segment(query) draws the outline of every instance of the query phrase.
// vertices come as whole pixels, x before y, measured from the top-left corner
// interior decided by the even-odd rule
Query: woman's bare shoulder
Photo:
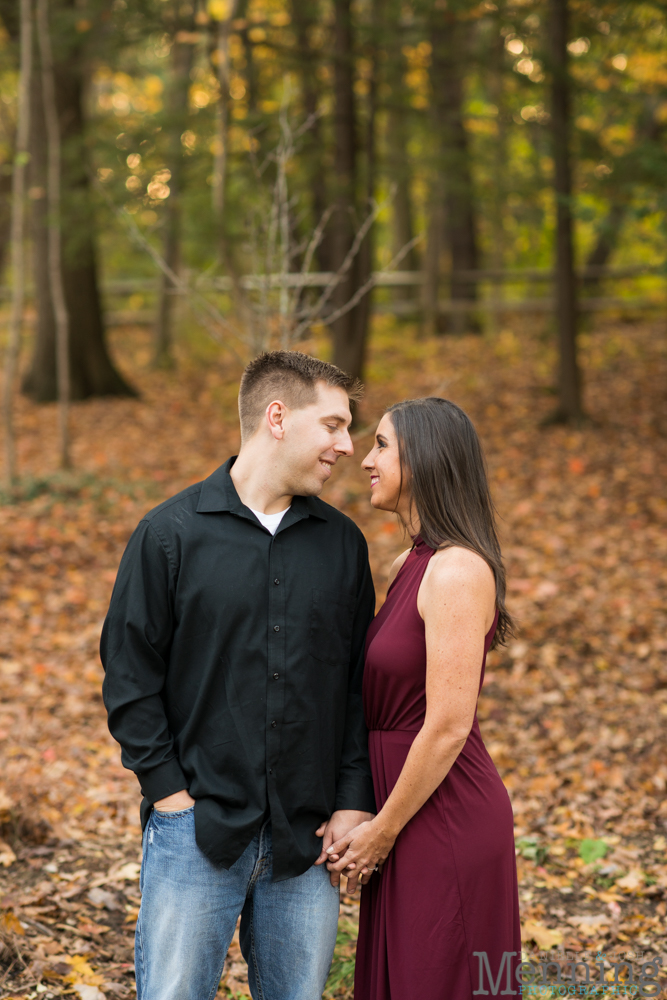
[[[430,560],[419,590],[417,605],[420,616],[426,620],[429,615],[434,615],[437,620],[451,607],[465,605],[486,608],[486,630],[490,627],[495,612],[496,596],[495,578],[491,567],[478,553],[461,546],[451,546],[437,551]]]
[[[432,591],[436,595],[452,588],[456,589],[462,585],[495,592],[495,579],[492,569],[482,556],[476,552],[461,546],[454,545],[438,550],[431,559],[423,583],[424,592]]]
[[[393,563],[389,572],[388,584],[390,587],[398,573],[405,562],[411,550],[412,549],[407,549],[397,557]]]

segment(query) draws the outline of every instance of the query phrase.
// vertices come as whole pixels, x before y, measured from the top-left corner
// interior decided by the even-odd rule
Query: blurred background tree
[[[395,288],[376,287],[330,324],[333,359],[353,373],[362,375],[372,309],[421,318],[423,329],[446,335],[475,332],[499,333],[505,313],[487,307],[549,291],[549,274],[559,261],[553,326],[545,330],[568,354],[569,375],[560,377],[558,419],[581,420],[576,353],[581,307],[612,295],[660,296],[664,279],[667,76],[665,62],[667,11],[665,2],[583,0],[112,0],[49,0],[62,141],[63,282],[70,317],[71,397],[132,393],[109,356],[106,333],[112,306],[152,317],[155,365],[172,366],[186,298],[170,273],[235,320],[240,336],[220,330],[236,352],[246,357],[258,343],[245,333],[238,295],[243,275],[259,274],[256,216],[273,211],[280,110],[287,86],[295,146],[286,174],[289,191],[289,273],[301,271],[311,236],[322,226],[308,271],[339,271],[370,212],[377,215],[331,294],[320,323],[346,303],[417,234],[424,234],[398,266],[405,273]],[[56,398],[55,327],[46,272],[45,130],[36,73],[33,78],[28,200],[31,222],[32,283],[38,317],[22,388],[37,401]],[[0,261],[7,269],[12,166],[17,107],[18,35],[17,4],[0,0]],[[642,267],[647,273],[623,284],[604,273],[608,267]],[[294,302],[311,303],[318,289],[304,288]],[[130,238],[130,219],[145,241]],[[571,246],[571,264],[563,263],[567,239]],[[276,332],[267,318],[266,344]],[[561,25],[560,57],[553,46]],[[167,265],[158,274],[155,254]]]

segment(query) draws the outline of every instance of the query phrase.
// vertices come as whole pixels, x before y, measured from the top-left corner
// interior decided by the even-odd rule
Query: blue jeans
[[[242,855],[228,871],[212,863],[197,846],[195,839],[194,808],[164,814],[153,809],[144,832],[141,878],[142,901],[136,929],[135,952],[137,1000],[212,1000],[216,994],[237,919],[241,915],[240,947],[248,965],[249,982],[253,1000],[320,1000],[335,947],[339,907],[339,891],[331,886],[326,866],[312,867],[299,877],[272,883],[272,848],[270,823],[266,823]]]

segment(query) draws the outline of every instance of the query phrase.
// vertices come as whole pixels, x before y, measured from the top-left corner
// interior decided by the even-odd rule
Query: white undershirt
[[[256,510],[249,508],[264,527],[274,536],[284,516],[290,508],[289,507],[284,510],[273,514],[266,514]]]

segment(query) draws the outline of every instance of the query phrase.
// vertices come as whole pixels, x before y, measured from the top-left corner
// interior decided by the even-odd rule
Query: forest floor
[[[477,425],[486,450],[509,576],[509,605],[521,628],[512,644],[491,654],[478,709],[483,736],[513,799],[525,954],[603,962],[630,953],[636,967],[658,956],[667,964],[667,560],[667,340],[664,322],[602,321],[581,339],[589,422],[579,430],[542,424],[554,407],[552,342],[526,317],[496,335],[418,339],[414,328],[376,320],[354,459],[340,463],[322,497],[354,518],[368,536],[379,601],[384,595],[387,569],[406,544],[393,516],[370,510],[367,477],[359,467],[384,406],[405,396],[444,395],[463,405]],[[133,995],[133,933],[139,902],[139,789],[106,729],[97,641],[123,546],[141,515],[159,501],[206,476],[238,447],[235,401],[240,368],[197,339],[182,348],[175,372],[152,372],[147,331],[116,330],[112,343],[123,370],[142,393],[138,399],[88,401],[72,407],[74,472],[57,474],[56,408],[19,401],[17,411],[22,486],[18,496],[0,508],[0,997],[19,999],[70,995],[86,1000]],[[344,897],[338,950],[326,996],[351,997],[357,902]],[[229,956],[219,997],[247,994],[244,964],[236,944]]]

